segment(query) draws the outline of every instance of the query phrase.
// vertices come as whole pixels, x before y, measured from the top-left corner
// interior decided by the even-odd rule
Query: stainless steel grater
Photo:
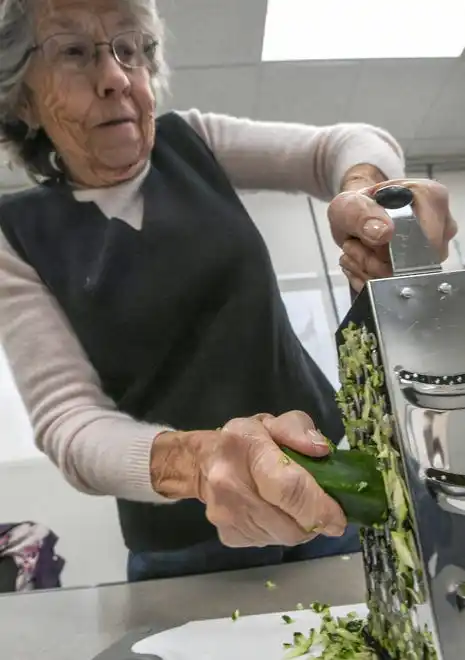
[[[413,195],[406,187],[389,186],[378,192],[375,198],[395,220],[395,235],[390,247],[394,278],[370,281],[355,301],[337,333],[341,387],[338,396],[350,445],[378,454],[389,504],[389,517],[385,525],[377,529],[361,530],[369,612],[367,633],[381,658],[392,660],[459,660],[465,657],[465,271],[443,273],[439,260],[425,238],[412,207]]]

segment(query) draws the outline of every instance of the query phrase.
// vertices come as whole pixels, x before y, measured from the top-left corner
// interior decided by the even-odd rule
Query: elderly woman
[[[347,528],[343,512],[299,466],[281,462],[280,444],[320,457],[329,451],[320,431],[336,443],[344,436],[332,388],[293,334],[264,242],[235,193],[235,188],[301,191],[331,202],[330,221],[334,238],[343,249],[341,264],[356,290],[370,277],[390,275],[386,246],[393,231],[389,219],[369,196],[385,179],[403,179],[402,152],[394,139],[382,130],[362,125],[310,126],[260,123],[192,111],[155,117],[157,102],[166,82],[162,26],[153,0],[2,0],[0,22],[0,127],[5,144],[39,184],[28,192],[3,197],[0,206],[0,336],[34,428],[36,441],[74,487],[86,493],[116,497],[125,544],[130,551],[129,579],[135,580],[259,565],[357,550],[356,531]],[[444,257],[455,230],[444,188],[434,183],[403,181],[411,187],[428,236]]]

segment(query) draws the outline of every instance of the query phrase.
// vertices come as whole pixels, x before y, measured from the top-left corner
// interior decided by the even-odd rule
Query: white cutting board
[[[153,655],[165,660],[282,660],[286,652],[282,643],[292,642],[294,632],[308,633],[311,628],[318,628],[320,624],[320,616],[307,610],[294,612],[267,614],[251,616],[241,616],[235,622],[231,618],[202,621],[194,621],[179,627],[171,629],[147,638],[135,644],[132,650],[135,654]],[[348,606],[332,608],[332,615],[337,616],[344,616],[353,611],[361,618],[367,617],[367,609],[365,605]],[[296,623],[285,624],[282,619],[282,614],[288,614]],[[307,658],[318,657],[318,648]]]

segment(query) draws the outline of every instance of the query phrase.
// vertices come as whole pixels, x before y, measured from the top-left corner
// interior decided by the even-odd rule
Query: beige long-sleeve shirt
[[[0,233],[0,337],[17,385],[31,419],[37,445],[58,467],[73,486],[86,493],[143,501],[156,501],[161,499],[150,486],[149,457],[153,440],[163,427],[138,422],[117,410],[114,402],[103,393],[98,375],[92,367],[58,303],[31,266],[24,262]],[[404,163],[401,148],[391,135],[379,128],[358,124],[342,124],[325,127],[258,122],[204,113],[193,110],[180,114],[200,135],[215,154],[237,189],[262,189],[305,193],[326,201],[339,192],[344,173],[357,164],[370,164],[376,167],[389,179],[404,176]],[[117,217],[138,229],[142,224],[143,205],[140,187],[146,171],[135,179],[111,189],[74,191],[77,201],[94,201],[108,218]]]

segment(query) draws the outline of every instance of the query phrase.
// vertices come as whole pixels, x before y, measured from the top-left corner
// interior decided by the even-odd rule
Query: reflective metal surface
[[[395,221],[396,231],[390,245],[390,253],[394,276],[401,276],[407,273],[437,272],[441,271],[440,259],[425,237],[417,219],[411,207],[407,205],[404,209],[396,210],[386,210]]]
[[[375,196],[375,201],[385,208],[386,213],[395,221],[395,232],[390,244],[390,254],[394,276],[401,276],[405,274],[417,274],[425,272],[441,272],[441,263],[440,258],[425,236],[412,207],[413,193],[407,188],[400,186],[387,186],[378,190]],[[406,298],[410,292],[407,286],[404,292]]]
[[[374,334],[377,340],[376,359],[384,368],[386,393],[394,425],[394,443],[401,457],[401,468],[407,488],[421,568],[418,589],[424,601],[410,609],[408,629],[401,592],[396,585],[396,566],[393,562],[393,541],[389,527],[364,531],[363,546],[368,593],[399,639],[414,635],[426,625],[432,634],[438,660],[457,660],[465,655],[465,335],[465,272],[443,273],[438,256],[430,246],[410,205],[414,195],[403,187],[391,186],[378,191],[376,200],[395,221],[395,230],[390,249],[394,278],[369,282],[356,301],[337,334],[338,345],[344,342],[342,329],[351,323]]]
[[[418,545],[421,552],[430,613],[423,614],[433,621],[440,660],[456,660],[464,655],[465,643],[464,595],[465,569],[465,389],[462,383],[465,371],[465,272],[408,276],[370,282],[367,287],[365,314],[372,317],[379,343],[380,353],[386,376],[386,382],[396,426],[396,442],[400,450],[413,510]],[[402,290],[407,287],[411,290],[411,297],[402,296]]]

